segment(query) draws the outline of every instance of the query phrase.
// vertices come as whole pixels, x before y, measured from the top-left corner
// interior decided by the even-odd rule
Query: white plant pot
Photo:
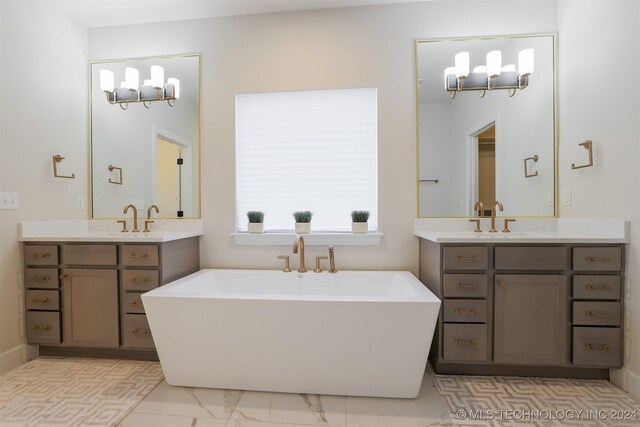
[[[355,233],[359,233],[361,234],[368,233],[368,222],[352,222],[352,232]]]
[[[248,223],[248,232],[254,234],[259,234],[263,233],[264,229],[264,224],[262,223]]]
[[[311,223],[295,223],[295,232],[299,234],[309,234],[311,229]]]

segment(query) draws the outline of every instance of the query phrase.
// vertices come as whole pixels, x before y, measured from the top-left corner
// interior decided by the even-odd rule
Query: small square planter
[[[311,223],[295,223],[295,232],[299,234],[309,234],[311,229]]]
[[[248,223],[248,232],[252,234],[262,234],[264,230],[264,224],[262,223]]]
[[[368,233],[368,222],[352,222],[352,232],[356,234],[363,234]]]

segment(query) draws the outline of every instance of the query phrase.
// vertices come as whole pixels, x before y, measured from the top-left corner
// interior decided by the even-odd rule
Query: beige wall
[[[234,148],[234,96],[239,93],[333,88],[378,87],[379,107],[379,226],[385,236],[380,247],[338,247],[336,253],[338,269],[401,269],[418,272],[418,243],[413,233],[416,204],[414,39],[420,38],[471,35],[540,32],[556,31],[556,5],[554,1],[534,2],[458,2],[454,8],[451,2],[435,2],[207,19],[130,27],[95,29],[90,31],[90,58],[97,59],[201,51],[201,88],[202,198],[205,235],[202,241],[202,267],[278,268],[277,254],[291,253],[290,247],[237,247],[229,236],[235,229]],[[308,249],[308,259],[325,250],[316,247]]]
[[[620,90],[608,84],[593,84],[610,80],[610,74],[618,66],[625,70],[639,70],[640,64],[640,2],[634,0],[622,1],[569,1],[561,0],[559,4],[559,48],[560,160],[559,178],[561,193],[565,189],[572,189],[572,206],[560,205],[560,214],[564,217],[617,218],[631,221],[631,244],[627,246],[625,296],[626,300],[625,315],[625,369],[614,372],[613,381],[640,398],[640,269],[638,262],[640,254],[640,171],[638,164],[640,157],[640,85],[629,85]],[[571,171],[570,163],[581,164],[587,160],[587,152],[576,144],[591,139],[594,145],[594,167]]]
[[[86,211],[75,210],[76,195],[87,197],[88,178],[87,121],[87,53],[88,35],[85,29],[41,3],[37,6],[27,2],[1,1],[0,6],[1,13],[0,32],[1,53],[0,102],[2,122],[0,133],[0,191],[20,193],[20,210],[0,210],[0,372],[11,367],[22,350],[23,336],[23,309],[21,267],[21,258],[17,238],[19,221],[86,218]],[[51,157],[54,153],[67,157],[62,166],[64,172],[75,172],[76,180],[53,181],[51,177]]]

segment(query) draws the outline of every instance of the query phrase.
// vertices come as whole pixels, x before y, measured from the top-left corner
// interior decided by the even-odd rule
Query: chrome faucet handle
[[[150,220],[148,219],[144,221],[144,228],[143,232],[150,232],[149,225],[155,222],[154,220]]]
[[[482,232],[482,228],[481,230],[480,225],[481,220],[479,218],[477,219],[469,219],[469,222],[474,222],[476,223],[476,227],[474,231],[475,232]]]
[[[287,255],[281,255],[276,258],[285,260],[285,265],[282,271],[286,273],[291,271],[289,263],[289,256]]]
[[[504,233],[508,233],[512,232],[509,230],[509,222],[516,222],[516,219],[511,219],[505,218],[504,221],[504,227],[502,231]]]
[[[127,225],[127,220],[125,219],[123,220],[117,220],[116,222],[120,224],[122,224],[122,228],[121,232],[128,232]]]
[[[322,271],[320,264],[321,260],[327,260],[328,258],[328,256],[316,256],[316,265],[314,270],[312,271],[315,273],[321,273]]]

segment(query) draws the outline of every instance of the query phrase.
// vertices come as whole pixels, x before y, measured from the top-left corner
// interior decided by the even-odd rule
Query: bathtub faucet
[[[330,269],[327,271],[330,273],[337,273],[337,271],[335,267],[335,255],[334,248],[333,246],[329,246],[329,255]]]
[[[307,272],[305,266],[304,243],[304,239],[301,234],[297,234],[293,246],[293,253],[297,255],[299,249],[300,256],[299,269],[297,270],[299,273],[303,273]]]

